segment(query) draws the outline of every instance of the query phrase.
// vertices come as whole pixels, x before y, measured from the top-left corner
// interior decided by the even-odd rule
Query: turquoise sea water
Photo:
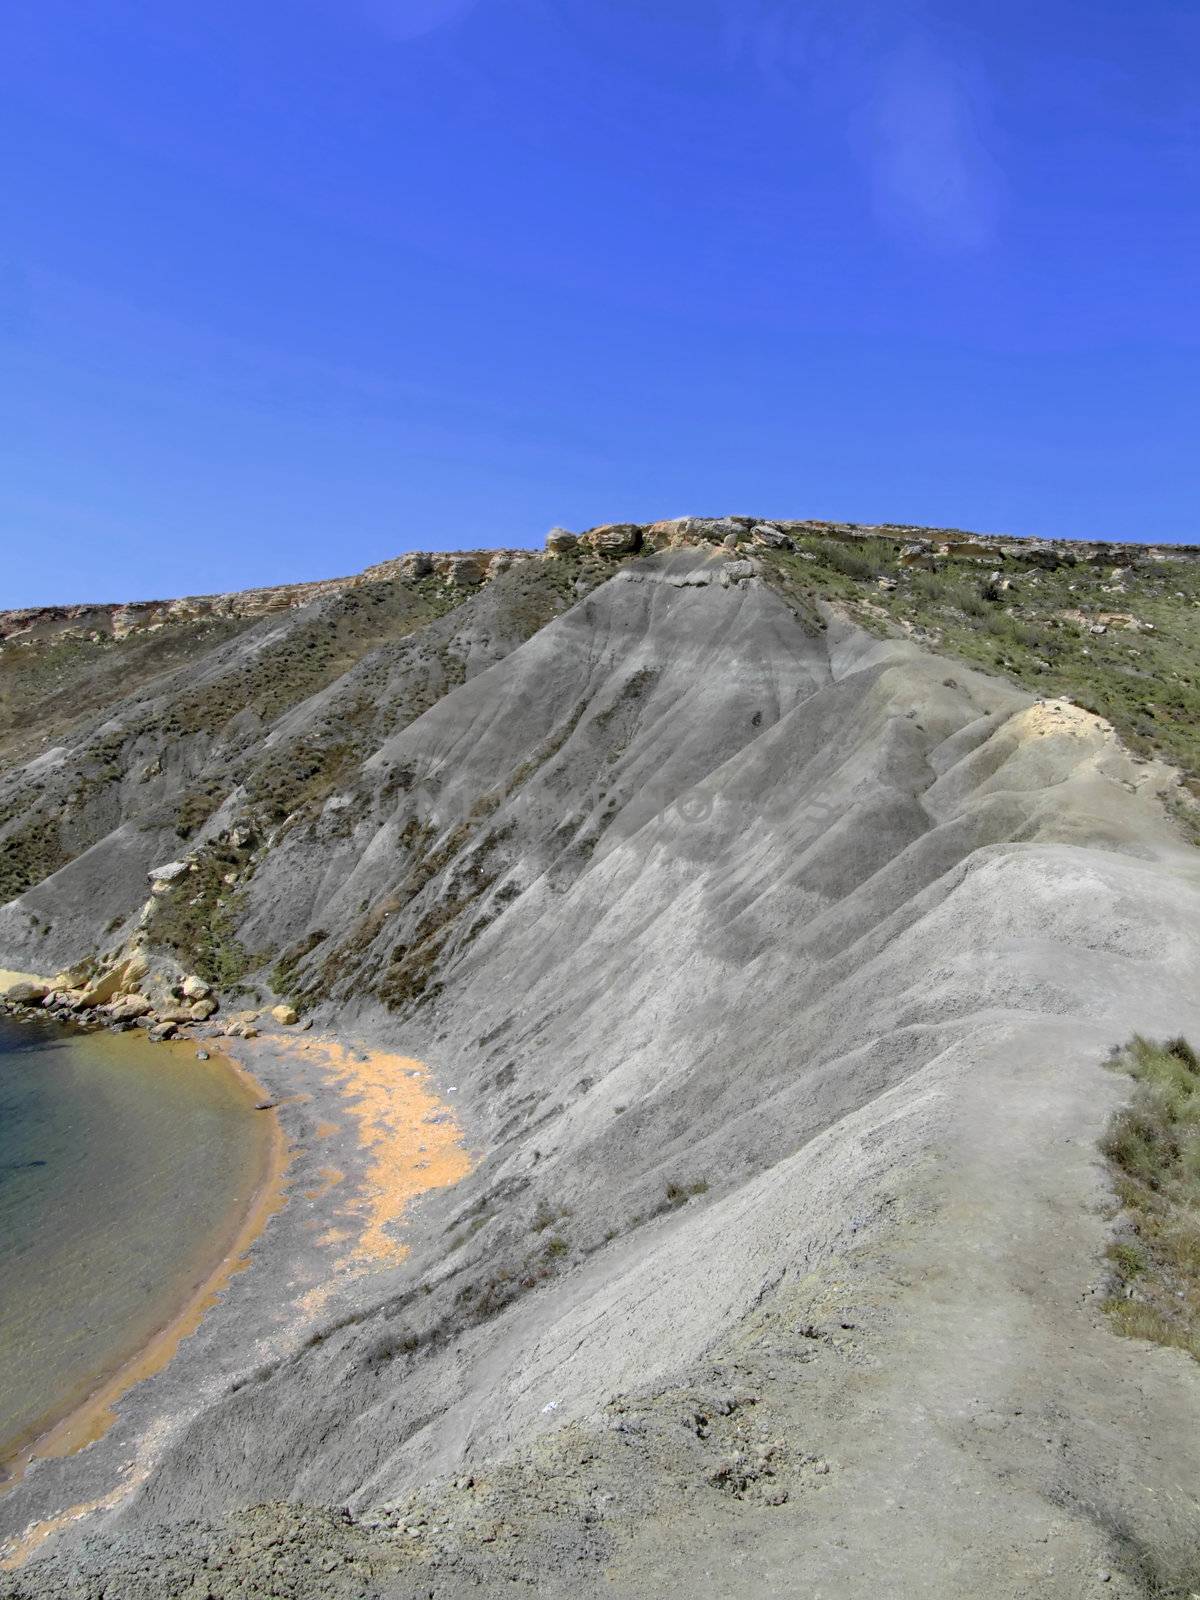
[[[265,1171],[270,1131],[245,1085],[219,1060],[198,1062],[193,1049],[153,1046],[137,1032],[78,1034],[48,1022],[16,1023],[0,1016],[0,1463],[83,1400],[166,1324],[225,1255]]]

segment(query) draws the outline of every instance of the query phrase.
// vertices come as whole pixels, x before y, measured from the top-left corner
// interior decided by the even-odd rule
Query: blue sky
[[[549,525],[731,511],[938,523],[1023,534],[1200,540],[1198,354],[1200,13],[1194,4],[826,0],[170,0],[6,0],[0,68],[5,214],[0,250],[0,524],[6,545],[0,605],[185,593],[348,572],[404,549],[539,543]]]

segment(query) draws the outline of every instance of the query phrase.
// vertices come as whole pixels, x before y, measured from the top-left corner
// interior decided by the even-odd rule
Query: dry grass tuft
[[[1113,1171],[1115,1188],[1122,1207],[1119,1236],[1107,1251],[1116,1284],[1105,1306],[1120,1333],[1183,1349],[1200,1361],[1200,1060],[1191,1045],[1181,1037],[1158,1044],[1137,1036],[1113,1057],[1112,1066],[1129,1073],[1137,1084],[1130,1104],[1114,1114],[1101,1145]]]

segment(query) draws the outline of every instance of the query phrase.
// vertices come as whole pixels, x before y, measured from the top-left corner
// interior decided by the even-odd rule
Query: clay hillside
[[[11,1541],[0,1593],[15,1596],[626,1596],[1189,1596],[1200,1587],[1200,1072],[1187,1041],[1200,1042],[1200,549],[1019,540],[938,529],[725,517],[553,531],[543,549],[404,555],[353,577],[235,594],[0,613],[0,963],[26,977],[8,1007],[230,1049],[270,1091],[293,1149],[286,1201],[217,1305],[164,1371],[129,1394],[105,1436],[77,1455],[38,1462],[0,1501],[0,1537]],[[406,1205],[387,1254],[359,1248],[382,1187],[370,1138],[399,1137],[364,1076],[362,1151],[331,1154],[333,1075],[376,1053],[405,1059],[440,1096],[426,1131],[454,1130],[465,1169]]]

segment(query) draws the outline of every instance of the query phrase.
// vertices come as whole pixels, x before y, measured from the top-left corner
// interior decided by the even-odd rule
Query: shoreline
[[[269,1117],[270,1130],[263,1161],[247,1206],[238,1213],[235,1226],[225,1234],[217,1261],[171,1315],[143,1344],[98,1381],[91,1391],[33,1436],[27,1436],[0,1460],[0,1501],[22,1481],[30,1466],[38,1461],[69,1456],[102,1438],[117,1419],[116,1406],[134,1386],[164,1370],[188,1336],[194,1333],[234,1276],[249,1265],[251,1250],[269,1221],[286,1204],[285,1179],[293,1152],[275,1109],[256,1113],[248,1107],[249,1114]],[[222,1048],[209,1048],[209,1056],[237,1080],[251,1102],[271,1098],[246,1066]],[[165,1049],[173,1053],[194,1052],[197,1041],[166,1042]],[[223,1041],[204,1041],[212,1047]],[[15,981],[7,971],[0,976]]]
[[[452,1102],[443,1096],[425,1062],[384,1048],[353,1043],[345,1034],[300,1035],[272,1032],[249,1043],[237,1038],[191,1040],[166,1046],[179,1050],[202,1044],[234,1071],[254,1100],[271,1100],[272,1130],[268,1170],[220,1262],[167,1326],[23,1453],[41,1464],[42,1472],[6,1483],[20,1509],[0,1537],[0,1573],[18,1571],[51,1539],[86,1519],[117,1509],[152,1476],[167,1440],[157,1430],[163,1413],[151,1382],[148,1402],[129,1400],[142,1381],[167,1382],[169,1366],[199,1399],[213,1357],[202,1345],[209,1318],[221,1318],[229,1283],[244,1266],[265,1267],[276,1288],[251,1274],[251,1306],[270,1307],[272,1322],[285,1306],[286,1346],[298,1346],[340,1300],[374,1274],[394,1268],[409,1252],[403,1234],[407,1208],[424,1193],[456,1184],[475,1165]],[[128,1416],[124,1401],[135,1410],[134,1436],[120,1443],[120,1460],[105,1433]],[[234,1314],[232,1336],[248,1355],[246,1316],[256,1314],[242,1305]],[[266,1223],[276,1216],[280,1225],[258,1249]],[[16,1510],[0,1489],[0,1509]]]

